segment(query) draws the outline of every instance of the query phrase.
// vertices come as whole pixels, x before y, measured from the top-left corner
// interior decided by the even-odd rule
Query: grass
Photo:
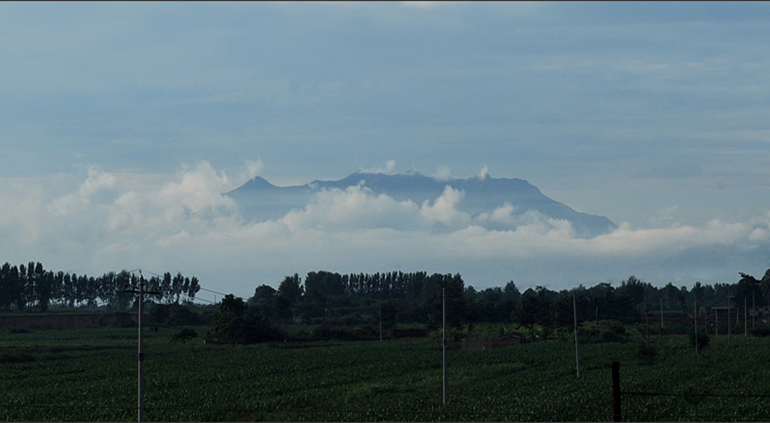
[[[145,334],[146,419],[165,421],[234,421],[238,420],[311,421],[606,421],[612,418],[610,362],[621,361],[621,389],[625,392],[647,391],[675,394],[742,395],[770,394],[770,371],[765,364],[769,338],[712,337],[711,345],[696,357],[685,336],[654,337],[655,356],[648,360],[637,358],[640,337],[631,341],[581,345],[581,378],[576,378],[574,344],[570,339],[475,351],[450,350],[448,372],[450,403],[442,406],[441,340],[433,339],[351,342],[283,343],[247,346],[204,345],[200,338],[184,344],[168,342],[180,328],[165,328]],[[0,419],[14,421],[132,421],[136,419],[136,329],[93,329],[1,334],[0,369],[4,376],[0,393]],[[729,397],[655,397],[623,395],[623,420],[648,421],[736,420],[763,421],[770,415],[766,399]]]

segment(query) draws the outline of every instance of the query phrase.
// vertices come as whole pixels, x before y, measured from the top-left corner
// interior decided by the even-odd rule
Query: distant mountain
[[[489,176],[460,179],[440,180],[414,172],[391,175],[379,173],[356,172],[341,180],[333,181],[316,181],[300,186],[277,187],[260,177],[255,177],[240,187],[226,194],[238,204],[244,217],[253,220],[264,220],[280,218],[293,209],[300,209],[307,205],[313,195],[322,190],[343,189],[361,184],[370,189],[376,195],[384,194],[398,201],[410,200],[419,206],[427,200],[433,203],[444,191],[446,186],[464,192],[464,197],[457,206],[459,210],[467,213],[490,229],[512,229],[530,219],[533,212],[550,218],[570,221],[578,237],[589,238],[611,231],[617,226],[606,217],[582,213],[547,197],[536,187],[521,179],[493,178]],[[504,215],[505,219],[482,219],[492,215],[495,210],[505,206],[510,204]]]

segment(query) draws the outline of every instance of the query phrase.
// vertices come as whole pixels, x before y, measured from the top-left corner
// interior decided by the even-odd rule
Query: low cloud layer
[[[770,214],[761,213],[749,222],[726,222],[715,219],[700,227],[662,221],[659,228],[637,229],[624,222],[613,232],[590,239],[577,238],[569,222],[531,213],[515,217],[511,204],[474,218],[458,210],[465,193],[447,187],[440,197],[418,204],[375,194],[363,185],[318,192],[305,207],[291,211],[279,219],[261,222],[246,222],[234,202],[222,193],[239,186],[263,167],[260,162],[247,163],[235,178],[213,168],[207,161],[183,167],[174,175],[146,176],[109,172],[92,166],[80,181],[70,185],[66,194],[54,194],[67,182],[38,179],[5,179],[0,182],[0,227],[2,260],[14,263],[41,261],[47,268],[92,274],[137,267],[153,271],[175,271],[198,276],[205,287],[249,297],[258,284],[278,285],[284,275],[322,269],[344,273],[404,270],[462,274],[467,284],[480,288],[503,285],[512,279],[521,287],[544,285],[557,289],[625,279],[631,274],[657,285],[669,282],[689,286],[695,282],[735,282],[739,271],[762,275],[770,257]],[[516,229],[495,230],[495,221],[508,228],[514,222]]]

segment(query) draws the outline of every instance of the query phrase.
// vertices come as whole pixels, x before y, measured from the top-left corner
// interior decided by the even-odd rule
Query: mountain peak
[[[302,186],[276,187],[263,178],[256,177],[237,189],[228,193],[240,206],[246,217],[254,219],[272,219],[282,217],[291,210],[304,208],[320,190],[343,190],[362,183],[376,195],[384,194],[399,202],[408,201],[423,205],[425,201],[434,202],[442,196],[447,185],[466,194],[457,208],[493,229],[506,230],[513,228],[520,222],[526,221],[526,213],[531,211],[551,219],[568,220],[579,237],[590,237],[605,233],[617,227],[606,217],[578,212],[544,195],[537,187],[522,179],[514,178],[492,178],[484,167],[477,175],[464,179],[441,179],[423,175],[414,170],[393,174],[359,170],[340,180],[332,181],[317,180]],[[496,209],[514,206],[515,213],[503,219],[488,219]]]
[[[244,187],[255,188],[277,188],[277,187],[273,185],[265,179],[259,176],[256,176],[247,182],[244,186]]]

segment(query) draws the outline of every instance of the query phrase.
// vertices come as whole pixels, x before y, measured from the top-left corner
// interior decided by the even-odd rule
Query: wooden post
[[[663,325],[663,301],[661,297],[660,302],[660,310],[661,328],[661,333],[662,335]]]
[[[647,343],[649,339],[649,306],[646,289],[645,290],[645,336]]]
[[[446,346],[447,348],[446,327],[446,303],[445,288],[442,288],[442,309],[443,331],[443,405],[448,405],[448,393],[447,370],[447,353]]]
[[[139,376],[138,385],[138,422],[144,422],[144,382],[143,363],[144,359],[143,346],[143,327],[142,322],[144,291],[144,282],[143,277],[140,276],[139,289],[138,320],[138,372]]]
[[[694,321],[695,341],[695,353],[698,354],[698,341],[697,320],[697,301],[694,295],[693,294],[694,306]]]
[[[728,290],[728,314],[727,318],[728,328],[728,343],[730,342],[731,338],[731,308],[730,295]]]
[[[580,378],[580,364],[579,353],[578,332],[577,317],[576,302],[575,293],[573,288],[573,309],[574,331],[575,343],[576,365],[576,369],[577,377]]]
[[[618,422],[622,421],[621,404],[620,380],[619,369],[619,361],[612,361],[612,390],[613,400],[612,398],[613,406],[613,422]]]

